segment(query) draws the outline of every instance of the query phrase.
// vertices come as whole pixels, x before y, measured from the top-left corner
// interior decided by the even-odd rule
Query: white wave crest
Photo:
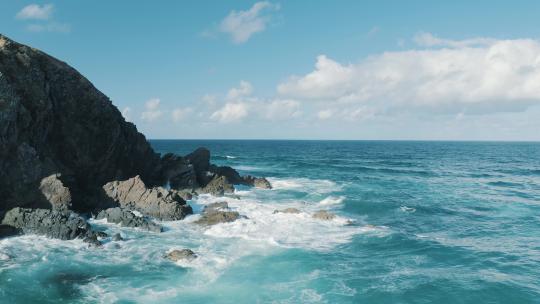
[[[319,205],[325,206],[340,205],[345,200],[345,196],[337,196],[339,197],[333,196],[329,196],[319,202]]]

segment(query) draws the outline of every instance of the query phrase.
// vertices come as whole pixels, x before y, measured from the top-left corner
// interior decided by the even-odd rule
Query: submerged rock
[[[140,228],[154,232],[162,232],[162,227],[159,225],[143,217],[139,217],[129,210],[117,207],[104,210],[98,213],[95,219],[107,219],[108,222],[113,223],[119,224],[122,226],[129,227]]]
[[[124,240],[120,233],[115,233],[117,234],[113,235],[112,240],[113,241],[122,241]]]
[[[183,249],[179,250],[172,250],[171,252],[167,253],[165,257],[174,262],[181,260],[185,260],[190,261],[196,258],[197,258],[197,256],[192,250],[188,249]]]
[[[336,216],[336,215],[327,211],[321,210],[316,212],[312,215],[313,218],[323,220],[331,220],[335,218]]]
[[[121,207],[126,209],[138,211],[146,215],[165,220],[181,220],[187,215],[193,213],[192,209],[180,196],[175,190],[168,190],[162,187],[147,188],[143,181],[138,175],[127,180],[110,182],[104,185],[103,189],[106,195]]]
[[[284,209],[278,210],[274,210],[273,214],[280,213],[286,213],[293,214],[297,214],[301,212],[299,209],[295,208],[286,208]]]
[[[101,247],[102,245],[102,244],[98,239],[96,234],[90,236],[88,236],[83,239],[84,242],[89,244],[91,246],[97,247]]]
[[[217,202],[219,203],[208,204],[203,210],[201,216],[195,223],[202,225],[212,225],[220,223],[233,222],[241,217],[239,213],[235,211],[229,211],[228,204],[225,202]]]
[[[1,224],[13,227],[20,230],[25,233],[34,233],[60,239],[67,240],[95,235],[95,233],[85,219],[73,213],[46,209],[30,209],[17,207],[10,210],[5,214]]]

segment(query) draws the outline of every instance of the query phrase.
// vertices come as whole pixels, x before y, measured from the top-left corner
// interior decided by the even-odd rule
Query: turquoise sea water
[[[200,146],[209,147],[214,163],[233,166],[243,173],[270,177],[274,190],[236,189],[240,199],[228,198],[229,205],[249,218],[204,229],[191,223],[198,215],[176,222],[162,222],[167,229],[162,235],[96,221],[92,223],[111,233],[120,232],[127,240],[119,243],[109,242],[101,249],[88,248],[80,240],[60,241],[34,236],[27,236],[0,240],[0,303],[7,303],[393,303],[540,303],[540,143],[437,142],[346,141],[151,141],[157,152],[188,153]],[[194,262],[175,265],[161,257],[173,248],[191,248],[200,256]],[[323,221],[310,218],[316,210],[327,210],[339,215],[333,221]],[[206,204],[224,199],[202,196],[189,202],[197,212]],[[274,210],[293,206],[301,210],[301,214],[273,214]]]

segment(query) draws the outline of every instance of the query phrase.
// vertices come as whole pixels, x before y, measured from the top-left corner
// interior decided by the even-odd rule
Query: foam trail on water
[[[294,178],[274,178],[270,177],[272,178],[267,178],[272,185],[273,189],[278,190],[291,190],[321,194],[333,192],[341,189],[342,188],[332,181],[323,179]]]
[[[345,196],[337,196],[339,197],[333,196],[329,196],[319,202],[319,205],[324,206],[338,205],[342,204],[345,199]]]

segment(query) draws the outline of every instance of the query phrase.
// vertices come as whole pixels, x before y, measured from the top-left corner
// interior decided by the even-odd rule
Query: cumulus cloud
[[[236,122],[242,119],[248,115],[248,104],[243,102],[228,102],[220,109],[216,111],[212,114],[210,118],[218,121],[224,123]]]
[[[249,10],[243,11],[231,11],[228,16],[225,17],[220,24],[219,29],[221,32],[229,34],[233,42],[238,44],[248,41],[253,34],[264,31],[270,19],[270,15],[268,13],[272,11],[279,10],[279,5],[265,1],[261,1],[254,4]]]
[[[192,114],[193,110],[192,108],[188,107],[186,108],[177,108],[172,111],[172,118],[174,122],[179,122],[184,120]]]
[[[163,112],[159,109],[160,103],[160,99],[156,98],[153,98],[146,101],[145,106],[145,111],[143,111],[141,115],[141,119],[147,122],[151,122],[154,121],[160,117],[161,117],[162,113]]]
[[[239,87],[231,88],[227,94],[227,99],[231,99],[231,100],[240,98],[248,96],[252,94],[253,90],[252,84],[246,81],[242,80],[240,83]]]
[[[300,117],[302,113],[300,109],[300,102],[293,100],[281,100],[272,100],[268,102],[262,102],[260,105],[261,109],[261,113],[266,119],[271,120],[283,120]]]
[[[31,4],[26,6],[17,13],[16,16],[17,19],[24,19],[45,20],[50,19],[53,13],[54,7],[52,4],[46,4],[41,6],[37,4]]]
[[[540,103],[540,41],[528,39],[506,40],[494,40],[482,38],[457,41],[435,38],[432,34],[421,39],[423,46],[443,46],[443,48],[433,48],[388,52],[371,56],[356,64],[342,64],[323,55],[317,57],[314,71],[302,76],[292,76],[286,81],[278,85],[277,90],[282,96],[302,100],[308,100],[341,107],[346,106],[350,107],[351,115],[354,108],[359,109],[356,116],[361,117],[394,111],[406,111],[413,112],[427,110],[448,113],[485,113],[523,110],[533,103]],[[327,118],[330,112],[319,113],[319,118]]]

